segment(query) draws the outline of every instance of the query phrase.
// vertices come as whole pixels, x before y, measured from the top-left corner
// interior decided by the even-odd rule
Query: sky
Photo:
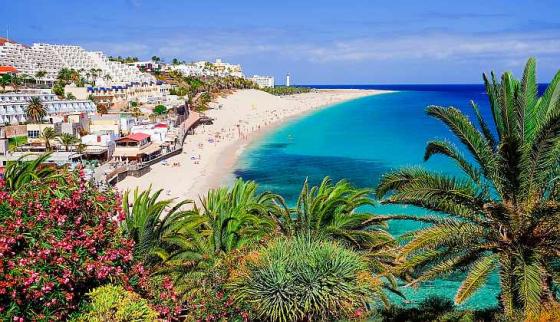
[[[144,60],[156,55],[167,61],[177,58],[188,61],[221,59],[226,62],[242,64],[246,74],[273,75],[278,83],[283,83],[287,71],[295,84],[385,84],[416,83],[481,83],[481,73],[493,70],[497,72],[512,71],[519,76],[527,57],[537,57],[539,82],[548,82],[560,67],[560,0],[471,0],[467,1],[433,0],[348,0],[344,1],[320,0],[247,1],[243,0],[182,0],[101,0],[91,1],[69,0],[0,0],[0,35],[5,36],[7,30],[10,39],[27,44],[36,42],[80,45],[89,50],[100,50],[109,55],[136,56]]]

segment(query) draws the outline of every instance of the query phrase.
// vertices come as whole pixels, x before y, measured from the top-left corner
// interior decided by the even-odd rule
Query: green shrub
[[[157,105],[153,110],[153,113],[157,115],[162,115],[167,113],[167,107],[163,105],[159,104],[161,105]]]
[[[84,310],[79,316],[74,318],[74,321],[85,322],[121,321],[125,322],[132,321],[156,321],[158,316],[157,312],[151,308],[146,300],[142,298],[137,294],[126,290],[121,286],[108,285],[96,288],[87,294],[92,302],[85,305]]]
[[[250,305],[252,319],[276,321],[303,321],[332,320],[364,317],[369,309],[369,304],[376,300],[376,293],[381,291],[381,281],[368,272],[365,260],[357,253],[332,242],[296,238],[278,240],[268,247],[256,253],[248,255],[240,264],[238,270],[232,273],[228,286],[234,300],[238,303]]]

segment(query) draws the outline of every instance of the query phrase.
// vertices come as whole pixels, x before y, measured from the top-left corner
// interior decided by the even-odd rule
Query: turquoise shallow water
[[[487,100],[481,86],[443,86],[439,88],[402,91],[367,97],[338,104],[287,124],[252,144],[241,157],[234,174],[245,179],[256,180],[263,190],[269,190],[282,194],[290,203],[294,201],[306,176],[315,185],[326,175],[336,180],[344,178],[361,187],[374,187],[383,173],[402,166],[417,165],[448,173],[458,173],[449,161],[440,157],[435,157],[425,163],[422,159],[426,142],[434,138],[451,138],[450,132],[441,123],[425,115],[425,108],[429,105],[457,106],[471,115],[469,100],[474,99],[484,112],[488,112]],[[435,295],[452,299],[460,283],[460,277],[453,276],[446,279],[437,280],[423,284],[421,288],[402,288],[409,302],[416,303],[429,296]],[[482,308],[497,305],[498,281],[494,274],[486,286],[462,306],[470,308]],[[393,206],[377,206],[372,210],[378,213],[392,213],[425,214],[422,210],[411,207]],[[390,223],[390,232],[396,235],[423,227],[419,223],[407,221]]]

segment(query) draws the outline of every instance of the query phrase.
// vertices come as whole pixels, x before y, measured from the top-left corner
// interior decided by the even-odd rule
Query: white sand
[[[301,94],[279,97],[257,90],[239,90],[228,96],[220,98],[210,106],[214,108],[204,113],[215,120],[212,125],[199,126],[193,135],[187,136],[183,148],[183,153],[168,159],[168,165],[157,164],[152,166],[150,172],[140,178],[128,177],[116,186],[121,191],[138,187],[145,190],[151,184],[153,189],[164,189],[163,196],[198,201],[200,195],[204,195],[210,189],[227,183],[233,179],[232,172],[237,159],[247,144],[263,134],[289,119],[332,104],[365,96],[384,93],[388,91],[368,90],[322,90]],[[170,165],[178,161],[181,165],[175,168]]]

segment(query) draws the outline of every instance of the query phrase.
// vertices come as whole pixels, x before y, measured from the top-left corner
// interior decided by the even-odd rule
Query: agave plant
[[[50,152],[39,156],[33,160],[29,161],[25,160],[31,156],[29,155],[24,155],[15,161],[7,163],[4,173],[4,179],[7,190],[15,191],[19,190],[22,186],[26,185],[33,181],[47,178],[57,176],[56,169],[51,166],[47,166],[43,164],[50,158]]]
[[[490,104],[494,128],[482,116],[476,104],[472,104],[478,127],[458,109],[430,106],[426,113],[444,123],[462,144],[471,157],[464,156],[461,151],[448,141],[433,141],[428,143],[425,156],[426,161],[433,155],[440,154],[450,158],[465,174],[456,177],[416,168],[409,168],[389,173],[382,178],[376,191],[385,203],[414,205],[447,215],[432,226],[412,233],[409,241],[402,249],[403,264],[400,268],[402,272],[412,270],[415,275],[413,284],[459,271],[468,271],[455,297],[456,304],[465,301],[483,285],[492,272],[499,272],[501,290],[500,297],[501,306],[511,319],[518,311],[524,317],[538,312],[543,302],[556,300],[555,288],[560,280],[557,262],[560,251],[560,185],[557,179],[560,172],[560,72],[555,76],[542,96],[538,96],[535,72],[535,59],[528,59],[521,82],[509,73],[503,74],[499,83],[493,72],[490,77],[484,76],[484,81]]]
[[[193,214],[189,211],[182,208],[192,202],[186,200],[175,203],[173,199],[158,200],[163,190],[158,190],[152,193],[151,187],[146,190],[141,192],[136,188],[131,196],[130,190],[125,192],[123,198],[123,210],[125,214],[125,219],[121,225],[124,234],[135,241],[135,256],[152,265],[167,259],[167,254],[173,246],[173,241],[185,218]]]
[[[247,256],[245,260],[241,261],[230,282],[227,286],[236,302],[250,304],[254,319],[269,321],[331,321],[350,318],[364,317],[370,306],[380,296],[384,296],[381,286],[382,282],[369,272],[367,262],[359,253],[329,241],[297,237],[291,239],[279,240],[252,256]]]

